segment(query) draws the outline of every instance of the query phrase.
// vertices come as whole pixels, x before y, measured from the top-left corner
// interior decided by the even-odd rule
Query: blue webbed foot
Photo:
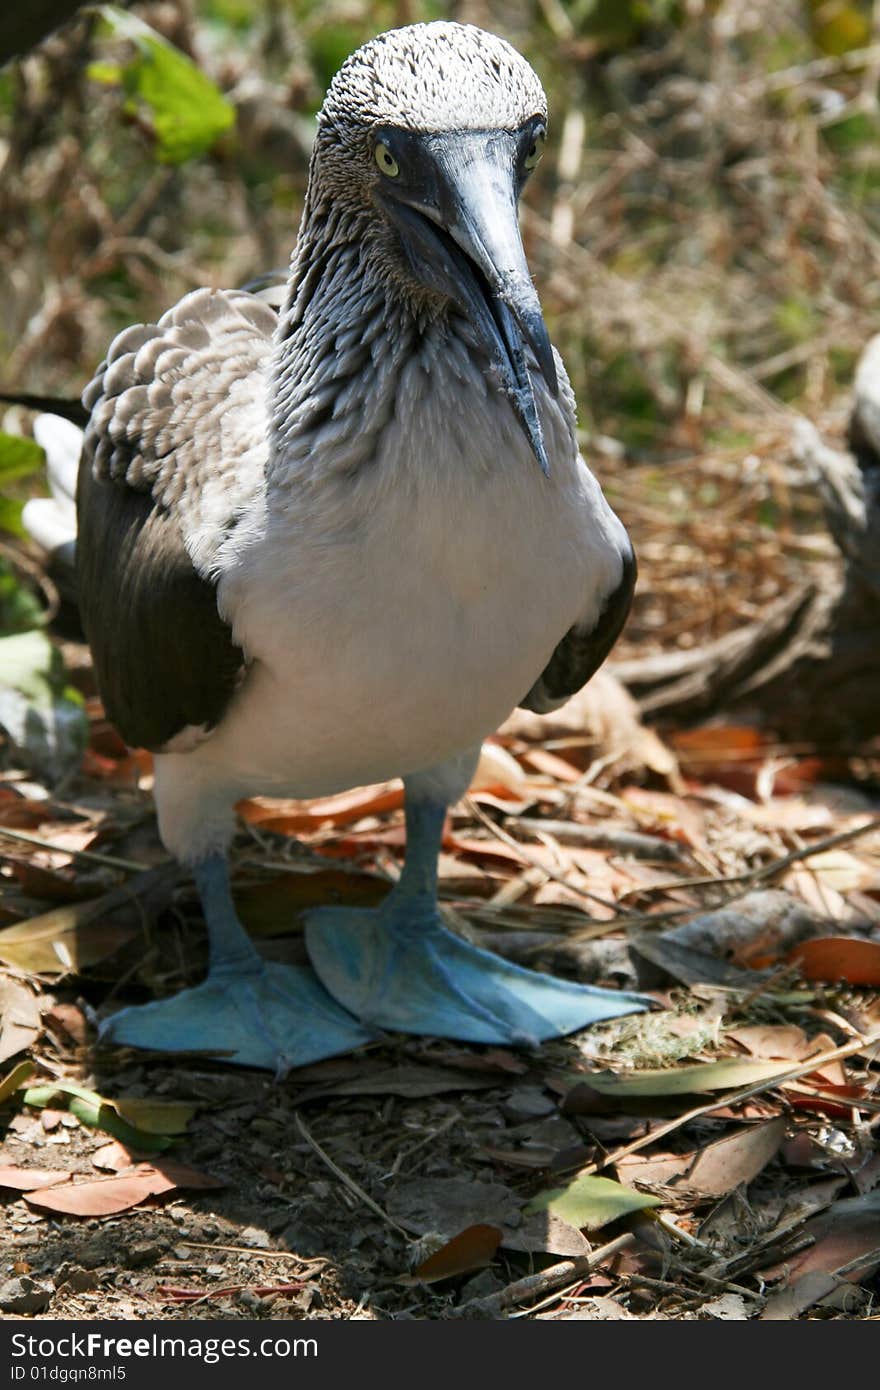
[[[543,1040],[568,1034],[595,1022],[643,1010],[652,1002],[638,995],[584,986],[525,969],[468,943],[443,925],[437,906],[437,861],[445,810],[443,803],[423,794],[412,778],[407,787],[407,855],[399,882],[379,909],[320,908],[307,915],[306,948],[319,978],[336,1000],[365,1024],[390,1030],[482,1043],[534,1045]]]
[[[332,1000],[309,969],[261,961],[244,971],[213,971],[202,984],[165,999],[140,1006],[124,1008],[105,1020],[100,1031],[101,1041],[159,1051],[218,1053],[218,1060],[271,1070],[279,1077],[296,1067],[351,1050],[371,1040],[371,1034]]]
[[[367,1025],[414,1034],[425,1034],[471,1042],[530,1046],[544,1040],[568,1034],[598,1021],[643,1010],[650,1002],[638,995],[584,986],[517,966],[460,938],[443,925],[437,912],[408,914],[403,898],[377,909],[320,908],[308,914],[306,934],[308,954],[324,986],[345,1008]]]
[[[271,1070],[279,1077],[296,1067],[355,1049],[372,1040],[373,1035],[331,998],[310,969],[262,960],[234,912],[225,857],[216,854],[194,869],[209,935],[210,968],[206,980],[198,986],[142,1006],[122,1009],[102,1022],[100,1041],[171,1053],[196,1051],[218,1054],[218,1060]]]

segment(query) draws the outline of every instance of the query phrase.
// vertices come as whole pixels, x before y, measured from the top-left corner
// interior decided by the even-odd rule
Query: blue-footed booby
[[[517,704],[546,713],[584,685],[612,648],[628,612],[636,570],[629,539],[577,449],[573,392],[546,329],[518,230],[517,200],[546,140],[547,100],[534,70],[506,41],[470,26],[438,21],[385,33],[353,53],[334,78],[320,112],[302,220],[279,313],[251,292],[196,289],[157,321],[122,331],[82,397],[88,417],[79,472],[77,558],[80,607],[106,709],[128,743],[155,751],[155,795],[162,841],[195,875],[209,935],[209,974],[200,986],[108,1017],[103,1038],[143,1048],[225,1050],[238,1062],[282,1070],[352,1048],[387,1029],[487,1043],[532,1043],[645,1007],[641,996],[587,987],[520,968],[467,942],[444,926],[437,905],[437,863],[445,812],[467,788],[481,744]],[[325,907],[309,915],[306,939],[312,970],[263,962],[235,915],[226,863],[237,800],[252,794],[314,797],[400,775],[405,783],[407,850],[401,877],[378,910]]]

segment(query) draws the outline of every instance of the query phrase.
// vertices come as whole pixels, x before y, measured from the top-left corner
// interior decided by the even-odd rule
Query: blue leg
[[[437,865],[445,811],[443,803],[413,794],[409,787],[406,806],[407,854],[400,880],[379,909],[320,908],[307,917],[306,945],[315,970],[330,993],[365,1024],[392,1030],[475,1042],[530,1045],[577,1030],[598,1021],[643,1010],[651,1002],[638,995],[583,986],[519,967],[468,943],[442,925],[437,906]]]
[[[161,1051],[204,1051],[228,1054],[218,1059],[271,1070],[280,1076],[295,1067],[354,1049],[370,1040],[371,1034],[333,1001],[310,970],[262,960],[238,918],[232,900],[226,856],[215,854],[194,869],[209,936],[209,971],[203,984],[143,1006],[126,1008],[109,1017],[100,1028],[102,1041]]]

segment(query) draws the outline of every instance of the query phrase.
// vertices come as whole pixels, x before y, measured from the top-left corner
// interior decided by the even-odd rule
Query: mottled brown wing
[[[99,687],[109,715],[128,743],[158,750],[176,738],[182,747],[218,723],[240,679],[245,662],[216,606],[221,548],[261,498],[268,447],[264,378],[276,315],[251,294],[203,290],[191,293],[156,324],[134,326],[118,336],[82,400],[90,413],[79,474],[77,554],[78,592],[83,624],[93,652]]]

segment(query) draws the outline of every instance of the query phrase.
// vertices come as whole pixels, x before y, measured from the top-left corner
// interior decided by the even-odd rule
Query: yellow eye
[[[400,171],[398,163],[392,154],[388,146],[383,143],[379,142],[375,147],[374,153],[376,162],[381,171],[387,176],[391,178],[397,177]]]
[[[542,130],[538,130],[535,135],[534,140],[527,152],[524,162],[524,167],[528,170],[533,169],[539,161],[543,152],[546,141],[546,133]]]

